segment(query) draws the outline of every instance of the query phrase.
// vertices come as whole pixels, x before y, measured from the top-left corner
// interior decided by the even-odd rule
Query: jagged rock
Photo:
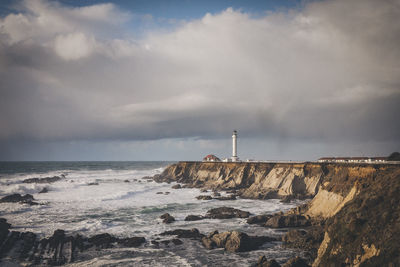
[[[207,195],[200,195],[196,197],[196,199],[201,200],[210,200],[213,198],[211,196]]]
[[[184,243],[179,239],[172,239],[172,243],[175,245],[180,245]]]
[[[30,205],[38,205],[38,203],[33,201],[34,199],[32,195],[28,194],[27,194],[23,196],[19,194],[13,194],[4,197],[0,199],[0,203],[16,203],[16,202],[29,204]]]
[[[276,239],[274,238],[263,236],[249,236],[246,234],[241,232],[235,231],[219,233],[216,230],[206,237],[202,237],[202,243],[206,248],[210,249],[218,247],[219,248],[223,248],[227,251],[232,252],[239,252],[255,250],[263,244],[272,241],[276,241]]]
[[[315,259],[317,256],[318,249],[323,239],[324,235],[324,231],[322,226],[315,225],[310,228],[306,230],[299,230],[295,229],[288,232],[282,237],[283,246],[293,248],[299,248],[307,251],[312,259]]]
[[[299,257],[296,257],[289,260],[284,264],[283,263],[282,267],[310,267],[305,260]]]
[[[44,193],[48,193],[48,190],[45,186],[39,193],[39,194]]]
[[[296,198],[294,197],[296,196],[290,195],[286,195],[288,196],[284,196],[280,201],[280,202],[285,203],[289,203]]]
[[[170,188],[175,189],[180,189],[183,187],[179,184],[175,184],[177,185],[174,185]]]
[[[205,236],[204,235],[200,233],[198,229],[194,228],[192,229],[177,229],[170,231],[166,231],[160,234],[160,235],[164,236],[165,235],[175,235],[179,238],[189,238],[196,239],[200,239]]]
[[[144,237],[129,237],[131,238],[126,238],[120,239],[119,238],[118,243],[121,244],[126,247],[138,247],[144,243],[146,241]]]
[[[32,178],[26,179],[21,182],[25,183],[52,183],[61,180],[63,178],[65,178],[65,175],[60,175],[62,176],[57,176],[41,178]]]
[[[185,221],[195,221],[204,219],[204,217],[196,215],[188,215],[185,219]]]
[[[112,243],[114,243],[118,241],[118,239],[107,233],[102,233],[104,234],[100,234],[90,237],[88,240],[89,242],[94,244],[97,247],[104,248],[108,248],[112,247]]]
[[[301,227],[310,226],[311,224],[310,220],[304,216],[303,215],[291,214],[287,215],[277,214],[270,218],[265,224],[266,227],[277,228],[297,227]]]
[[[250,213],[246,211],[241,211],[243,210],[236,209],[229,207],[218,207],[220,208],[215,208],[208,211],[207,210],[206,218],[219,219],[241,218],[248,218],[250,215]]]
[[[255,216],[250,217],[247,219],[247,223],[249,224],[253,224],[264,225],[268,219],[269,219],[273,216],[271,215],[257,215]]]
[[[222,200],[220,201],[229,200],[236,200],[236,195],[232,194],[227,196],[216,197],[213,199]]]
[[[175,220],[175,218],[168,213],[166,213],[162,215],[161,214],[160,218],[163,219],[163,223],[169,224],[170,223],[174,222]]]
[[[281,267],[281,266],[275,259],[267,260],[265,256],[260,256],[256,266],[259,267]]]

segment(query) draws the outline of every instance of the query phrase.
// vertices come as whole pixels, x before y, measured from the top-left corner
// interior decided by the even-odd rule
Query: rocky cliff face
[[[155,181],[175,181],[189,186],[220,190],[227,189],[237,189],[240,197],[261,199],[272,198],[281,198],[286,196],[305,197],[313,198],[306,206],[293,211],[321,221],[324,226],[324,238],[318,250],[318,254],[312,266],[370,266],[400,266],[400,165],[382,164],[348,164],[326,163],[253,163],[191,162],[180,162],[170,166],[160,175],[155,177]]]

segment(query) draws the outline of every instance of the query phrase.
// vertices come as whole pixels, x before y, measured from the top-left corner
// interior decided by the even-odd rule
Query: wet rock
[[[286,195],[288,196],[284,196],[280,201],[282,203],[289,203],[296,198],[292,195]]]
[[[206,189],[201,189],[200,192],[203,193],[207,193],[209,191]]]
[[[172,243],[175,245],[180,245],[184,243],[179,239],[172,239]]]
[[[307,262],[303,259],[299,257],[296,257],[291,259],[281,266],[284,267],[311,267],[311,266],[307,264]]]
[[[315,225],[311,227],[306,230],[299,230],[295,229],[288,232],[282,237],[283,245],[284,247],[295,248],[299,248],[305,250],[307,250],[311,258],[314,259],[317,257],[318,249],[323,239],[324,235],[324,231],[322,226]]]
[[[310,220],[306,217],[302,215],[292,214],[287,215],[277,214],[270,218],[265,224],[266,227],[277,228],[297,227],[301,227],[310,226],[311,224]]]
[[[170,223],[174,222],[175,220],[175,218],[168,213],[166,213],[162,215],[161,214],[160,218],[163,219],[163,223],[169,224]]]
[[[144,237],[129,237],[131,238],[126,238],[120,239],[119,238],[118,243],[123,245],[125,247],[139,247],[141,245],[146,241]]]
[[[124,180],[125,183],[130,183],[130,181],[128,180]]]
[[[7,220],[4,218],[0,218],[0,243],[1,245],[7,236],[8,236],[10,227],[11,227],[11,224],[7,223]]]
[[[0,199],[0,203],[17,203],[17,202],[21,203],[25,203],[31,205],[37,205],[39,204],[33,201],[34,199],[32,195],[28,194],[27,194],[23,196],[19,194],[13,194],[4,197]]]
[[[201,200],[210,200],[213,198],[211,196],[207,195],[200,195],[196,197],[196,199]]]
[[[164,192],[165,195],[167,195],[171,193],[167,191],[168,192]]]
[[[185,219],[185,221],[195,221],[204,219],[204,217],[196,215],[188,215]]]
[[[163,192],[158,192],[155,194],[163,194]]]
[[[52,183],[60,180],[66,177],[64,176],[66,175],[60,175],[62,176],[57,176],[41,178],[32,178],[26,179],[21,182],[25,183]]]
[[[92,182],[87,184],[89,186],[99,185],[99,183],[97,182]]]
[[[236,200],[236,195],[232,194],[231,195],[219,197],[215,197],[214,199],[221,200],[221,201],[228,200]]]
[[[198,229],[194,228],[192,229],[176,229],[171,231],[167,231],[160,234],[160,235],[164,236],[165,235],[175,235],[179,238],[187,238],[196,239],[200,239],[205,236],[204,235],[200,233]]]
[[[209,249],[216,248],[223,248],[227,251],[232,252],[241,252],[254,250],[262,245],[267,242],[275,241],[277,239],[273,238],[264,236],[249,236],[246,234],[241,232],[235,231],[219,233],[216,230],[206,237],[202,237],[202,243],[205,247]]]
[[[183,187],[179,184],[175,184],[177,185],[174,185],[170,188],[175,189],[180,189]]]
[[[97,247],[102,248],[108,248],[112,247],[112,243],[114,243],[119,240],[107,233],[102,233],[104,234],[100,234],[90,237],[88,240],[89,242],[93,244]]]
[[[213,192],[213,196],[215,197],[219,197],[222,195],[218,192]]]
[[[44,193],[48,193],[48,190],[45,186],[39,193],[39,194]]]
[[[273,216],[271,215],[257,215],[248,218],[247,221],[248,224],[254,224],[263,225]]]
[[[259,267],[281,267],[281,266],[278,262],[277,263],[275,259],[267,260],[265,256],[260,256],[256,266]]]
[[[207,210],[206,218],[219,219],[241,218],[247,218],[250,216],[250,212],[240,210],[229,207],[218,207],[220,208],[215,208],[208,211]]]

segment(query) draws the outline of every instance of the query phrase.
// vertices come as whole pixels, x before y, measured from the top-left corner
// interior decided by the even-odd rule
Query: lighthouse
[[[231,156],[232,162],[234,162],[238,161],[237,152],[237,131],[235,130],[233,131],[232,140],[232,158]]]

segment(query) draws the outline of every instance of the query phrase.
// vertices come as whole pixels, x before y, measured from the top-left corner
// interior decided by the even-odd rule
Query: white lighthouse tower
[[[235,130],[233,131],[232,140],[232,156],[231,158],[232,162],[235,162],[239,160],[238,156],[237,155],[237,131]]]

